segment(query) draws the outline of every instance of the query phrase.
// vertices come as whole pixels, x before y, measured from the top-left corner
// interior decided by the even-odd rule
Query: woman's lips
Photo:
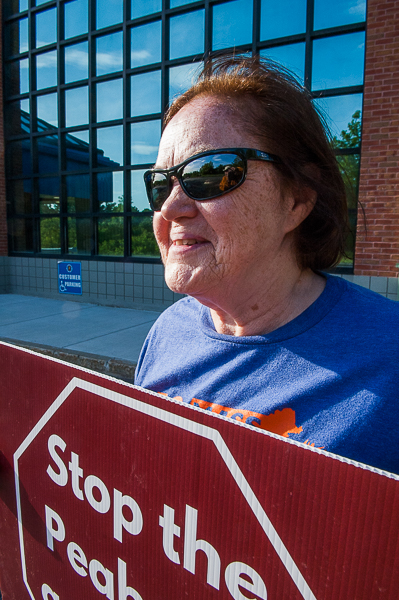
[[[174,245],[179,246],[184,245],[191,246],[195,244],[204,243],[194,239],[176,239],[178,240],[174,240],[173,243]]]

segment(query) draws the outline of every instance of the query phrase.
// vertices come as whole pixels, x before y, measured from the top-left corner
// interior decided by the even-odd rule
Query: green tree
[[[351,232],[347,241],[347,256],[342,262],[342,264],[351,264],[353,260],[357,213],[358,191],[360,160],[360,156],[359,152],[348,154],[340,154],[339,151],[343,149],[359,149],[361,140],[361,113],[358,109],[352,116],[346,130],[342,130],[339,137],[334,136],[332,140],[333,147],[337,152],[337,160],[346,189],[350,227]]]

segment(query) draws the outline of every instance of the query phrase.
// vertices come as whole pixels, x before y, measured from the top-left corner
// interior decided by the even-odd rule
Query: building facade
[[[152,231],[152,216],[145,195],[142,173],[155,162],[163,112],[174,97],[186,89],[206,58],[224,50],[268,56],[292,70],[312,94],[315,104],[322,110],[331,129],[338,160],[347,185],[352,236],[348,241],[347,256],[335,272],[396,300],[399,256],[399,63],[399,43],[396,34],[399,24],[399,0],[336,0],[281,0],[277,5],[269,0],[82,0],[9,0],[2,8],[0,123],[0,291],[59,298],[58,261],[81,263],[82,295],[64,294],[64,298],[112,305],[162,309],[179,298],[164,285],[163,270]]]

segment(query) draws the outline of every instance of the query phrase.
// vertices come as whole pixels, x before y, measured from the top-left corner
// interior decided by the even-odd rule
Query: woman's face
[[[290,204],[282,190],[279,174],[271,163],[250,160],[248,164],[247,178],[240,187],[218,198],[202,202],[189,199],[175,179],[171,193],[160,211],[154,214],[154,230],[165,268],[165,275],[168,286],[175,292],[192,295],[208,306],[218,305],[220,299],[241,289],[244,296],[250,286],[255,286],[275,269],[281,270],[281,260],[284,253],[292,260],[293,254],[292,240],[286,237],[294,227],[288,208]],[[259,142],[247,132],[236,111],[225,105],[223,101],[213,97],[198,97],[180,110],[167,126],[162,137],[156,164],[156,168],[170,168],[197,153],[212,149],[233,148],[253,148],[267,151],[267,148],[259,148]]]

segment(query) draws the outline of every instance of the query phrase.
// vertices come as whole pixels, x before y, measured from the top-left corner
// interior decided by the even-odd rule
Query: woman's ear
[[[308,216],[312,212],[317,200],[317,191],[311,187],[303,183],[297,182],[292,182],[287,185],[286,196],[286,200],[289,207],[289,221],[291,221],[291,225],[287,232],[296,229]],[[320,171],[316,165],[308,164],[303,170],[305,175],[314,181],[320,177]]]

